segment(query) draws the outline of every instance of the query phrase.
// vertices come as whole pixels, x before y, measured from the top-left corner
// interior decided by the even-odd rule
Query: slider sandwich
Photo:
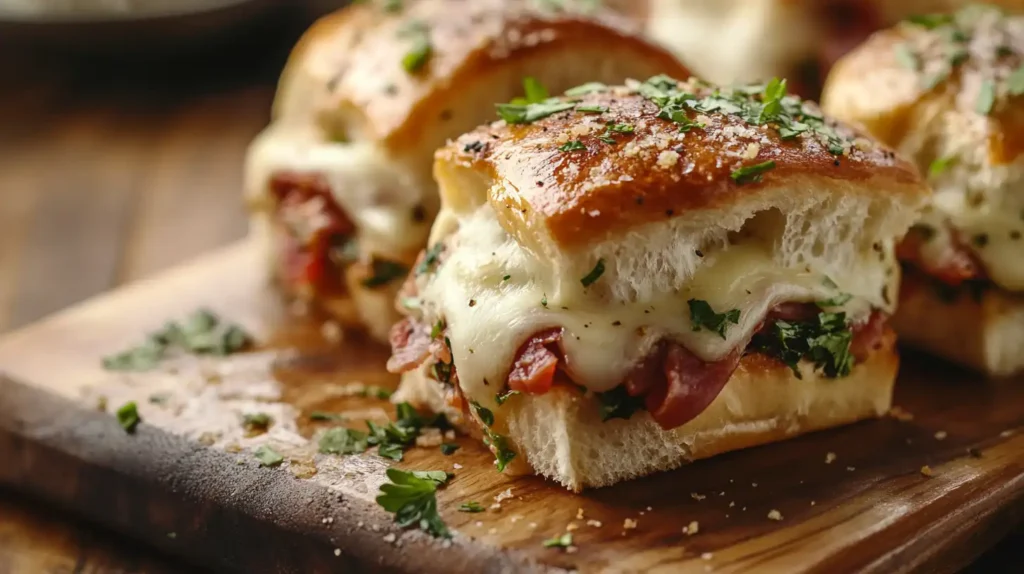
[[[973,6],[954,13],[918,16],[877,34],[837,64],[826,85],[824,106],[832,115],[858,123],[919,166],[934,190],[933,199],[896,252],[905,270],[900,307],[893,324],[903,341],[996,377],[1024,371],[1024,152],[1024,17],[1008,15],[990,6]]]
[[[390,370],[403,373],[400,394],[474,427],[496,455],[498,467],[544,475],[573,490],[604,486],[724,452],[880,415],[889,409],[898,360],[887,319],[896,306],[899,277],[893,246],[912,224],[929,192],[914,167],[873,141],[823,116],[817,106],[787,94],[784,80],[727,89],[661,76],[623,86],[589,84],[568,91],[554,104],[537,105],[464,135],[437,152],[434,169],[443,206],[416,271],[406,282],[398,304],[407,316],[392,329]]]
[[[616,82],[635,74],[652,74],[665,68],[686,76],[686,70],[667,52],[639,38],[626,20],[585,0],[546,4],[528,0],[410,0],[403,2],[367,2],[347,7],[318,21],[297,44],[281,77],[270,125],[253,143],[247,157],[246,189],[252,216],[251,230],[266,254],[267,268],[287,295],[321,309],[347,326],[363,326],[374,337],[386,341],[388,329],[398,317],[392,305],[399,286],[424,246],[439,203],[431,175],[432,153],[446,141],[493,117],[493,102],[523,95],[523,79],[529,76],[524,101],[542,103],[547,97],[544,87],[560,91],[589,79]]]

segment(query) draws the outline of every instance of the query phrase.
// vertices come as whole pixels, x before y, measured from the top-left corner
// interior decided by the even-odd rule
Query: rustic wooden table
[[[0,332],[12,329],[115,286],[143,277],[244,236],[246,223],[240,200],[241,163],[247,142],[266,122],[276,74],[289,45],[303,25],[301,21],[269,31],[264,27],[192,58],[151,60],[120,57],[116,62],[18,53],[0,62]],[[0,574],[77,573],[109,574],[127,572],[153,574],[198,571],[43,504],[0,489]],[[1023,561],[1020,534],[1011,537],[971,569],[978,572],[1017,571]]]

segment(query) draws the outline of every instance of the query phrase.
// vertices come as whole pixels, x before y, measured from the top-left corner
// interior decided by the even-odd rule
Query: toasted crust
[[[861,46],[839,61],[830,74],[823,93],[823,107],[829,113],[845,120],[862,124],[874,136],[897,149],[923,169],[932,161],[952,152],[969,153],[972,165],[993,166],[1013,163],[1024,151],[1024,99],[1007,97],[1006,80],[1024,61],[1024,17],[1005,15],[996,9],[979,8],[975,17],[957,16],[957,26],[968,37],[963,43],[949,40],[950,26],[930,28],[907,22],[877,33]],[[991,114],[978,113],[983,87],[988,82],[992,82],[995,97]],[[962,64],[950,65],[954,58],[963,58]]]
[[[510,473],[534,472],[555,481],[574,491],[603,486],[678,467],[688,462],[883,415],[890,409],[893,387],[899,363],[893,331],[887,330],[878,347],[846,377],[832,380],[805,368],[799,380],[787,366],[758,353],[746,355],[720,395],[702,414],[685,425],[669,431],[662,430],[646,412],[637,412],[629,420],[615,419],[602,422],[597,402],[565,388],[557,388],[543,395],[512,396],[501,408],[507,410],[509,435],[519,454]],[[397,400],[411,400],[439,412],[444,412],[468,425],[459,413],[445,406],[440,385],[417,371],[404,376]],[[479,436],[478,428],[469,431]]]
[[[579,246],[624,229],[739,203],[744,198],[799,185],[818,188],[832,186],[836,193],[891,194],[919,199],[927,194],[913,166],[848,127],[827,121],[844,143],[841,157],[830,152],[825,137],[807,132],[785,142],[775,127],[752,125],[738,114],[689,112],[689,117],[706,125],[683,133],[677,123],[659,117],[659,106],[630,88],[618,87],[583,96],[578,105],[607,107],[606,113],[561,112],[527,125],[510,125],[500,121],[465,135],[438,152],[435,172],[463,168],[484,174],[493,181],[488,197],[498,213],[513,220],[512,227],[544,228],[561,247]],[[731,176],[738,168],[773,161],[776,167],[764,173],[760,182],[738,183]],[[715,89],[692,80],[678,86],[700,98],[711,95]],[[630,125],[631,134],[613,134],[614,144],[600,140],[607,124]],[[574,140],[584,144],[585,150],[563,151],[558,148]],[[805,102],[805,109],[817,114],[815,105]]]
[[[419,140],[420,134],[451,106],[458,107],[458,95],[467,83],[497,66],[572,47],[599,45],[636,54],[636,58],[658,62],[656,68],[685,74],[677,60],[667,52],[638,38],[638,26],[628,16],[584,2],[565,2],[562,10],[545,10],[532,0],[420,0],[406,3],[402,9],[391,12],[372,4],[351,6],[317,22],[295,47],[284,72],[274,112],[275,117],[295,115],[297,108],[319,121],[328,132],[338,133],[352,139],[379,140],[393,150]],[[415,42],[414,36],[427,34],[431,53],[421,69],[408,73],[401,63]]]

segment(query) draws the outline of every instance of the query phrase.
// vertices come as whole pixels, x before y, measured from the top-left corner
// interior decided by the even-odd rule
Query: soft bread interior
[[[890,331],[881,345],[864,363],[858,364],[851,375],[840,379],[825,378],[803,365],[801,381],[788,368],[759,354],[747,355],[714,403],[696,418],[683,426],[665,432],[645,411],[637,411],[631,418],[602,421],[596,399],[559,387],[546,394],[512,396],[500,409],[507,409],[508,437],[516,444],[518,453],[533,471],[577,492],[588,487],[599,487],[678,467],[691,461],[881,415],[890,410],[892,390],[899,362],[894,349],[894,337]],[[456,417],[462,417],[444,404],[440,386],[417,370],[403,379],[401,400],[409,400]]]
[[[827,275],[842,285],[864,284],[873,286],[855,294],[869,299],[877,308],[892,310],[896,292],[882,294],[882,287],[897,279],[890,257],[892,238],[902,236],[915,219],[921,200],[911,194],[879,193],[877,189],[894,188],[892,181],[866,181],[853,183],[795,176],[787,180],[787,184],[742,197],[719,208],[692,211],[663,222],[650,223],[589,245],[584,251],[568,250],[556,245],[542,220],[520,218],[521,212],[506,207],[494,197],[507,198],[516,191],[502,188],[501,182],[471,167],[439,159],[434,169],[444,204],[454,218],[464,217],[489,200],[501,225],[522,247],[547,263],[551,270],[573,281],[583,276],[602,258],[606,269],[603,279],[615,300],[646,301],[658,294],[678,289],[692,278],[710,252],[726,249],[739,233],[752,234],[770,248],[774,262],[783,267],[808,267]],[[434,227],[431,243],[442,239],[451,229]]]
[[[989,288],[976,293],[966,289],[944,295],[925,282],[904,290],[901,294],[900,306],[891,323],[899,334],[902,342],[996,377],[1008,376],[1024,370],[1024,297],[996,288]]]

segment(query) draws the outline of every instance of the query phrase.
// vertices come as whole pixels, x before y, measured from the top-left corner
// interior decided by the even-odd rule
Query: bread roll
[[[815,105],[785,94],[785,83],[723,89],[692,79],[684,83],[661,75],[641,83],[572,90],[555,105],[503,109],[503,119],[462,136],[437,152],[435,168],[443,206],[416,274],[408,280],[400,302],[408,317],[393,328],[391,370],[405,373],[399,395],[442,409],[446,399],[477,425],[502,462],[510,457],[571,489],[605,485],[679,465],[693,459],[880,414],[888,409],[897,361],[884,318],[895,309],[899,276],[892,246],[913,222],[928,193],[913,166],[851,129],[823,117]]]
[[[543,98],[536,86],[560,91],[591,79],[610,81],[660,72],[688,73],[669,53],[640,39],[629,21],[585,1],[549,5],[528,0],[421,0],[398,3],[365,3],[348,7],[318,21],[298,42],[281,77],[270,126],[252,143],[247,160],[247,194],[252,210],[252,233],[260,238],[269,269],[289,295],[313,303],[346,325],[363,326],[372,336],[386,341],[387,330],[397,317],[392,305],[398,286],[424,244],[439,203],[430,171],[433,151],[449,139],[493,117],[494,103],[523,95],[523,78],[534,77],[532,97]]]
[[[1024,96],[1024,16],[1011,16],[993,7],[975,6],[958,12],[915,19],[878,33],[837,64],[826,86],[823,105],[833,115],[860,124],[916,164],[935,189],[933,201],[900,249],[900,260],[927,276],[921,283],[937,293],[927,295],[915,290],[895,324],[906,341],[993,375],[1007,375],[1024,370],[1024,306],[1020,294],[1024,289]],[[967,304],[979,289],[986,292],[979,305]],[[949,290],[964,292],[950,296]]]

